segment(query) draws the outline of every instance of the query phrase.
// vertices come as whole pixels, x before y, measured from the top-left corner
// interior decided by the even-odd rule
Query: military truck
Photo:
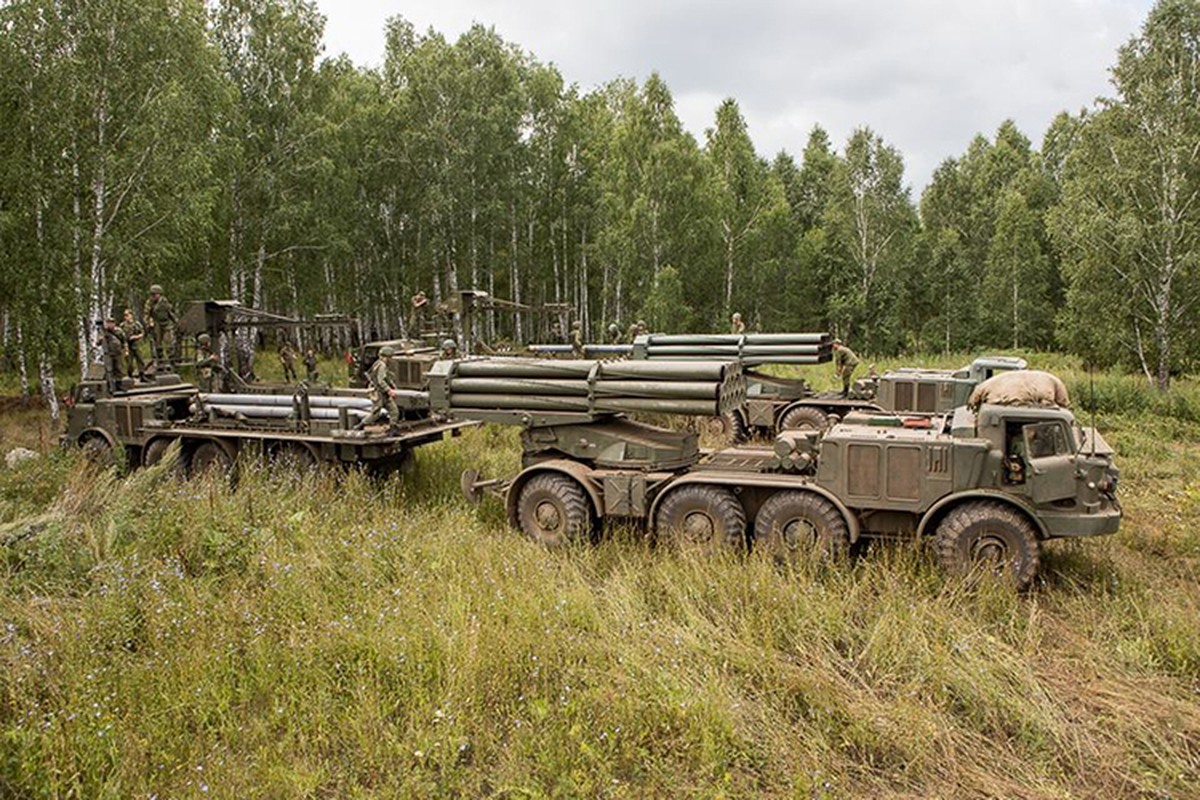
[[[760,551],[782,563],[841,553],[860,540],[889,537],[933,540],[940,564],[954,573],[981,567],[1006,576],[1020,589],[1029,586],[1038,570],[1041,541],[1063,537],[1083,537],[1115,533],[1121,516],[1113,451],[1094,429],[1081,427],[1067,409],[983,405],[976,413],[962,407],[946,413],[919,416],[854,410],[826,431],[781,431],[771,446],[740,446],[701,452],[696,433],[658,428],[633,421],[602,404],[610,392],[594,381],[584,389],[586,402],[562,410],[535,400],[559,392],[558,377],[535,376],[514,362],[492,364],[486,374],[495,382],[521,376],[529,401],[462,378],[482,374],[476,361],[442,361],[429,372],[431,406],[451,418],[521,426],[524,468],[513,478],[484,480],[470,469],[463,476],[463,491],[474,502],[491,492],[504,498],[510,524],[547,546],[594,539],[607,520],[642,526],[656,542],[689,549]],[[741,391],[706,392],[718,414],[739,407]],[[673,401],[679,395],[664,382],[657,397]],[[696,413],[691,405],[672,409],[664,403],[659,412]],[[606,362],[573,362],[604,371]]]
[[[411,461],[413,448],[459,434],[470,422],[452,422],[430,411],[426,392],[404,392],[396,398],[404,419],[362,430],[354,429],[373,405],[366,391],[349,389],[310,391],[306,388],[248,387],[237,393],[200,393],[193,384],[183,382],[178,375],[164,373],[147,383],[126,378],[114,391],[105,380],[85,380],[71,389],[64,444],[82,447],[92,457],[105,463],[120,457],[131,467],[157,464],[172,443],[181,443],[181,470],[187,473],[211,469],[229,472],[243,453],[264,455],[271,463],[289,463],[303,469],[321,464],[361,465],[382,474],[405,468]]]

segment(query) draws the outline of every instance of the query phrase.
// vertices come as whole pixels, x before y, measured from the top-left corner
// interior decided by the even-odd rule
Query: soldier
[[[582,327],[582,322],[577,320],[572,323],[571,330],[571,338],[570,342],[573,354],[578,358],[582,358],[585,354]]]
[[[607,330],[608,340],[610,344],[620,344],[622,340],[620,328],[616,322],[609,324]]]
[[[126,366],[131,375],[136,364],[137,374],[140,379],[145,379],[146,363],[140,349],[140,343],[144,336],[144,330],[142,326],[135,318],[131,309],[125,308],[123,314],[123,318],[120,327],[126,341]]]
[[[309,347],[306,351],[304,358],[304,362],[306,369],[306,375],[308,383],[315,383],[319,381],[318,362],[317,357],[313,348]]]
[[[858,356],[839,339],[835,339],[833,343],[835,372],[842,381],[842,397],[848,397],[852,376],[858,364]]]
[[[163,288],[157,284],[150,286],[149,296],[145,303],[143,311],[143,319],[151,338],[155,371],[160,365],[160,361],[170,361],[175,357],[176,329],[178,318],[171,304],[163,295]]]
[[[379,356],[366,373],[373,404],[370,414],[355,426],[356,431],[379,421],[385,411],[393,428],[399,422],[399,411],[394,397],[399,393],[389,368],[389,359],[396,352],[392,346],[386,345],[379,350]]]
[[[295,368],[295,357],[296,353],[289,342],[285,340],[279,349],[278,353],[283,372],[283,378],[285,382],[294,383],[299,379]]]
[[[219,360],[218,356],[213,352],[210,346],[211,339],[208,333],[202,333],[197,338],[197,345],[195,367],[198,387],[201,392],[208,393],[214,392],[216,388],[215,377],[217,373],[221,373],[225,371]]]
[[[114,318],[110,317],[104,320],[97,343],[103,348],[105,376],[111,390],[116,390],[125,373],[124,366],[124,353],[126,349],[125,337],[122,331],[117,325]]]
[[[448,338],[441,343],[440,357],[443,359],[454,359],[458,357],[457,343],[454,339]]]
[[[745,333],[746,327],[739,312],[733,312],[731,319],[731,333],[735,335],[744,335]]]
[[[411,336],[420,336],[420,335],[425,326],[425,319],[426,307],[429,302],[424,290],[420,290],[410,299],[412,309],[410,322]]]
[[[644,320],[638,320],[638,321],[630,325],[627,336],[629,343],[633,343],[638,336],[645,335],[648,331],[648,327]]]

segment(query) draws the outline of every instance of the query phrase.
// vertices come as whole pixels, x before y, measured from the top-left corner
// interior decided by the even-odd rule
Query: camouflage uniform
[[[100,343],[103,349],[106,378],[113,387],[125,376],[124,354],[126,349],[126,340],[121,328],[117,327],[114,320],[109,319],[105,322],[100,335]]]
[[[147,366],[140,349],[140,343],[144,335],[144,328],[133,316],[132,312],[127,310],[119,327],[126,339],[126,365],[131,375],[136,365],[138,375],[143,377]]]
[[[608,335],[608,340],[610,344],[620,344],[622,341],[621,332],[619,327],[616,323],[612,323],[608,327],[607,331]]]
[[[372,409],[369,415],[356,425],[357,430],[380,421],[385,411],[391,424],[395,426],[400,418],[398,407],[390,392],[397,389],[389,368],[389,358],[392,354],[392,347],[385,347],[380,350],[380,355],[367,372],[368,385],[371,389]]]
[[[279,357],[283,372],[284,382],[296,382],[298,379],[295,367],[295,352],[289,342],[284,342],[279,349]]]
[[[857,355],[849,348],[839,341],[834,342],[834,357],[835,371],[842,381],[842,395],[848,397],[853,374],[859,362]]]
[[[731,333],[735,335],[744,335],[746,328],[741,316],[740,313],[733,313],[731,320]]]
[[[585,355],[585,351],[582,330],[582,323],[577,321],[572,324],[571,339],[570,343],[575,356],[580,358]]]
[[[306,369],[306,377],[308,382],[315,383],[319,380],[318,365],[318,361],[314,350],[310,348],[307,351],[304,358],[304,362]]]
[[[203,334],[198,339],[196,354],[195,367],[198,387],[201,392],[210,393],[216,391],[216,373],[223,371],[218,357],[211,349],[208,334]]]
[[[162,294],[162,287],[153,285],[144,306],[143,318],[151,336],[153,358],[157,369],[160,361],[168,361],[175,357],[177,315],[172,305]]]

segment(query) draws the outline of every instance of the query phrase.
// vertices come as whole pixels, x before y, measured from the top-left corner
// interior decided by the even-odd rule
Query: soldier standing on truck
[[[426,307],[429,301],[424,291],[420,289],[416,294],[412,296],[410,301],[411,305],[410,332],[410,336],[419,338],[425,327],[425,321]]]
[[[123,321],[119,324],[126,341],[126,366],[131,375],[136,365],[138,378],[144,379],[146,371],[146,362],[140,350],[140,343],[144,336],[144,330],[141,324],[135,318],[131,309],[125,308],[123,314]]]
[[[298,378],[295,367],[295,352],[290,343],[285,340],[279,349],[279,357],[283,372],[283,378],[285,382],[293,383],[297,382]]]
[[[124,354],[126,347],[125,337],[121,329],[117,326],[114,318],[110,317],[103,321],[98,342],[103,349],[104,358],[105,376],[111,390],[115,390],[124,376]]]
[[[839,339],[835,339],[833,343],[835,371],[842,383],[842,397],[848,397],[853,374],[858,364],[859,360],[856,354]]]
[[[739,312],[733,312],[731,319],[731,333],[735,335],[744,335],[745,333],[746,327]]]
[[[355,430],[360,430],[379,421],[385,412],[392,427],[397,426],[399,419],[399,410],[394,398],[399,393],[389,368],[389,359],[396,352],[392,346],[386,345],[379,349],[378,357],[367,372],[367,380],[373,405],[370,414],[355,426]]]
[[[215,380],[216,374],[224,371],[217,356],[210,347],[211,340],[209,334],[204,333],[197,336],[197,345],[195,366],[197,379],[197,385],[200,391],[206,393],[214,392],[216,387]]]
[[[627,335],[628,342],[633,343],[638,336],[647,334],[648,327],[644,320],[638,320],[638,321],[630,325]]]
[[[618,324],[615,322],[609,324],[607,330],[608,344],[618,344],[622,343],[622,338],[620,328]]]
[[[306,378],[309,383],[317,383],[319,379],[318,364],[318,360],[313,348],[309,347],[306,351],[304,359],[304,363],[306,368]]]
[[[171,361],[175,356],[177,315],[170,302],[164,297],[161,285],[155,284],[150,287],[149,294],[143,309],[143,319],[151,337],[154,365],[156,372],[161,361]]]

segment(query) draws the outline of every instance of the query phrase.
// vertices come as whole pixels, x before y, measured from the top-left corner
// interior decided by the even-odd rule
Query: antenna
[[[1091,457],[1095,458],[1096,452],[1096,439],[1097,435],[1096,420],[1096,400],[1094,384],[1094,365],[1089,362],[1089,370],[1091,417]]]

